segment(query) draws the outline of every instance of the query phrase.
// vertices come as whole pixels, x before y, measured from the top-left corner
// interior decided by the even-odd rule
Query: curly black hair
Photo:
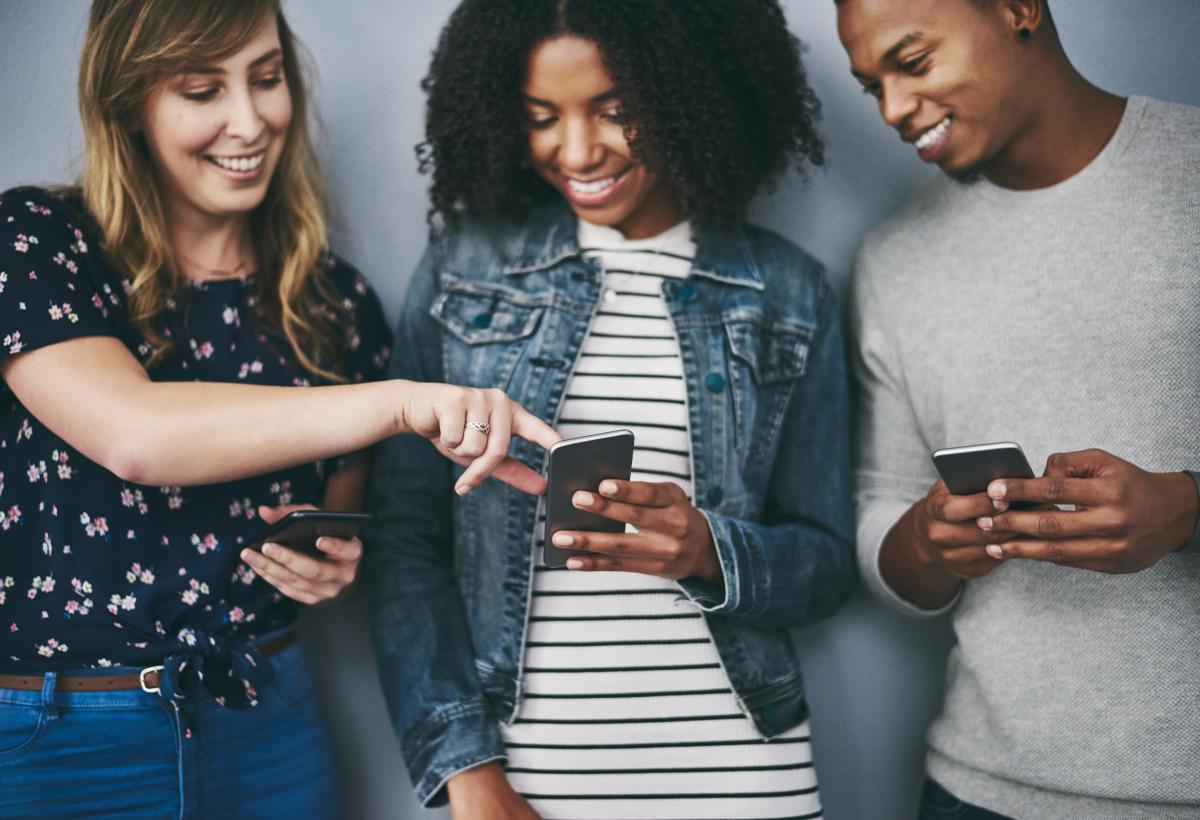
[[[700,226],[726,226],[740,222],[753,195],[793,164],[801,174],[824,161],[823,143],[815,125],[820,115],[820,104],[808,84],[801,59],[802,43],[789,32],[777,0],[463,0],[443,30],[422,88],[427,92],[426,140],[416,147],[422,173],[432,172],[430,222],[454,222],[457,215],[523,217],[533,205],[559,195],[528,166],[528,127],[519,97],[533,46],[558,35],[574,35],[594,42],[601,52],[630,126],[625,131],[635,158],[662,173],[687,217]]]

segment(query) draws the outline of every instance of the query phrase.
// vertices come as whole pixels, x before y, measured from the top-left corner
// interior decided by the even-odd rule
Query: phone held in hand
[[[1034,473],[1019,444],[1011,441],[938,449],[932,455],[934,466],[952,494],[967,495],[985,492],[991,481],[1001,478],[1035,478]],[[1012,502],[1011,509],[1025,509],[1036,506],[1034,502]]]
[[[598,493],[599,484],[606,479],[630,480],[635,435],[627,429],[563,440],[552,446],[549,453],[546,535],[543,560],[548,567],[560,567],[578,551],[559,549],[551,543],[552,534],[563,530],[618,533],[626,531],[624,523],[576,508],[572,503],[573,494],[579,491]]]
[[[324,536],[346,539],[353,538],[372,521],[373,517],[370,513],[340,512],[317,510],[296,510],[258,532],[246,546],[259,551],[265,543],[277,543],[303,554],[320,558],[325,554],[315,546],[317,539]]]

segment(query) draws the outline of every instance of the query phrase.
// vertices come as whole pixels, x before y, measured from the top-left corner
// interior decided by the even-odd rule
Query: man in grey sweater
[[[913,615],[952,613],[957,642],[949,660],[944,707],[931,727],[922,817],[1111,818],[1200,818],[1200,500],[1194,471],[1200,467],[1200,109],[1107,93],[1085,80],[1066,59],[1045,0],[838,0],[839,32],[856,78],[877,98],[883,119],[942,172],[865,240],[858,259],[853,302],[859,394],[858,537],[863,576],[881,597]],[[1045,477],[993,481],[984,494],[951,495],[932,468],[931,449],[1002,440],[1018,440]],[[1022,499],[1044,505],[1028,512],[1009,508]]]

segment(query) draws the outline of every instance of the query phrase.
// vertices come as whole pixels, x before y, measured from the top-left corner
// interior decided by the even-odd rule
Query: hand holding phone
[[[944,448],[935,451],[932,455],[934,465],[950,492],[957,495],[972,495],[985,492],[992,481],[1001,478],[1035,478],[1034,474],[1019,444],[1012,442],[993,443]],[[1018,502],[1011,503],[1011,509],[1026,509],[1036,506],[1036,502]]]
[[[312,604],[338,597],[354,580],[362,557],[362,545],[356,535],[373,519],[369,514],[322,511],[307,505],[303,507],[259,507],[260,517],[269,524],[251,539],[240,556],[260,577],[289,597],[302,603]]]
[[[573,495],[580,491],[598,493],[599,484],[606,479],[629,480],[631,473],[635,434],[628,430],[615,431],[560,441],[550,448],[548,474],[546,540],[543,559],[547,566],[562,567],[575,551],[556,548],[551,541],[553,534],[561,530],[577,530],[601,532],[624,532],[626,524],[576,508],[572,502]]]

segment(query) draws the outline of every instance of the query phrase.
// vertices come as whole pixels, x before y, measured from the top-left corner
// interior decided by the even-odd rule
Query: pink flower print
[[[240,623],[244,621],[245,615],[244,610],[239,607],[235,607],[229,611],[229,620],[233,623]]]
[[[21,519],[21,511],[18,505],[14,505],[5,513],[0,510],[0,529],[7,530],[14,524],[19,523]]]
[[[4,293],[5,285],[8,280],[7,272],[0,271],[0,293]]]
[[[197,642],[197,639],[194,631],[189,628],[183,628],[177,635],[177,640],[181,643],[188,646],[195,646]]]
[[[25,204],[29,211],[32,213],[44,216],[48,216],[51,214],[51,210],[47,207],[30,201],[26,201]]]
[[[77,254],[87,253],[88,248],[87,244],[83,238],[83,232],[75,228],[74,233],[76,240],[71,246],[71,250]]]
[[[112,661],[106,658],[99,658],[96,662],[97,666],[104,668],[110,667],[114,664]]]
[[[52,305],[49,309],[49,315],[52,320],[58,320],[63,317],[63,313],[61,308],[57,305]]]
[[[237,308],[226,306],[222,314],[224,323],[227,325],[231,325],[240,326],[239,315]]]
[[[27,474],[30,482],[35,483],[39,481],[48,482],[48,475],[45,461],[40,461],[36,463],[31,463],[28,469]]]
[[[210,359],[214,351],[213,345],[208,341],[198,344],[192,339],[191,344],[196,360]]]
[[[80,607],[80,603],[73,599],[67,601],[64,608],[66,616],[70,616],[76,614]]]
[[[239,563],[233,576],[233,580],[245,585],[251,584],[257,576],[253,569],[243,563]]]
[[[33,432],[32,427],[28,418],[22,420],[21,426],[18,432],[18,439],[23,437],[27,440],[32,438]]]
[[[104,536],[108,533],[108,525],[105,517],[98,516],[94,520],[86,512],[80,514],[80,523],[84,525],[85,531],[89,537]]]
[[[181,598],[185,604],[192,605],[198,601],[200,595],[209,595],[210,591],[208,585],[195,579],[190,579],[188,588],[181,593]]]
[[[66,256],[64,252],[60,251],[52,257],[52,261],[61,266],[65,264],[66,260]]]
[[[182,489],[176,485],[175,487],[161,487],[160,492],[168,496],[167,502],[169,509],[177,509],[182,506],[183,502],[181,495]]]
[[[42,546],[43,553],[48,556],[52,555],[53,549],[52,541],[48,532],[44,532],[44,536]]]
[[[5,336],[3,342],[9,354],[15,354],[22,351],[25,345],[21,340],[21,335],[19,331],[15,331]]]
[[[35,576],[27,593],[27,597],[31,600],[35,599],[38,593],[48,594],[54,591],[55,585],[55,581],[52,575],[49,575],[44,578],[40,576]]]
[[[366,295],[368,291],[368,286],[364,276],[360,275],[355,278],[354,287],[355,292],[361,295]]]
[[[2,605],[6,602],[7,596],[7,590],[13,587],[15,583],[14,578],[10,576],[7,576],[0,580],[0,605]]]
[[[270,487],[270,492],[277,494],[278,502],[279,505],[286,505],[290,503],[292,498],[290,479],[285,481],[272,483]]]
[[[68,465],[69,455],[66,450],[54,450],[51,455],[52,461],[57,463],[57,474],[59,479],[64,480],[70,480],[73,473],[73,468]]]
[[[191,542],[196,548],[198,553],[203,555],[211,551],[215,551],[219,549],[219,541],[212,532],[202,537],[197,534],[191,535]]]
[[[77,264],[72,260],[67,260],[64,265],[69,272],[73,274],[77,274],[78,270]]]
[[[19,253],[27,253],[31,244],[38,244],[37,236],[27,236],[23,234],[17,234],[17,239],[12,243],[12,247]]]

